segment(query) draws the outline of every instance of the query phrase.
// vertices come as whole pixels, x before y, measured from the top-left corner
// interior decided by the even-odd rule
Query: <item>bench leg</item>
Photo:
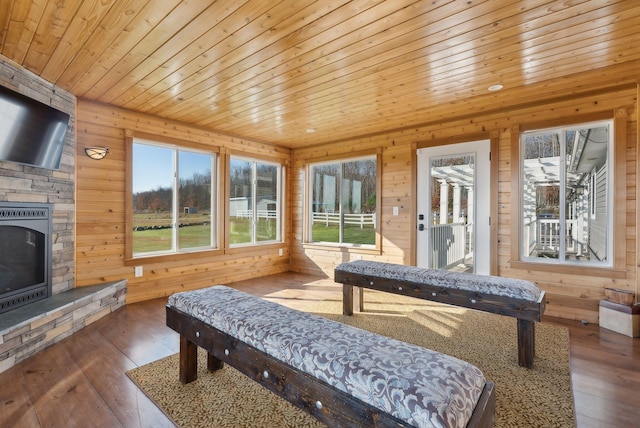
[[[353,315],[353,285],[343,284],[343,315],[349,315],[347,316]]]
[[[517,319],[518,358],[518,364],[523,367],[532,368],[535,351],[535,326],[534,322],[520,319]]]
[[[180,337],[179,376],[181,383],[185,384],[193,381],[197,379],[197,345],[181,335]]]
[[[363,311],[363,287],[356,287],[347,284],[343,284],[343,315],[353,315],[354,309],[354,305],[356,311],[361,312]],[[354,299],[354,294],[357,294],[357,299]]]
[[[364,288],[362,287],[356,287],[356,292],[358,297],[357,302],[357,307],[354,309],[359,312],[363,312],[364,310]]]
[[[224,365],[223,361],[214,356],[212,353],[208,353],[207,363],[207,367],[209,371],[216,371],[222,369]]]

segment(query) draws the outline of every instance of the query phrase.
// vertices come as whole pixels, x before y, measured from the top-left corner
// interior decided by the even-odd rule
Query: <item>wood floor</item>
[[[172,423],[125,375],[125,371],[178,352],[178,335],[165,326],[164,309],[166,298],[129,305],[94,323],[67,339],[48,348],[0,375],[0,427],[173,427]],[[578,427],[640,427],[640,341],[590,325],[567,321],[544,320],[569,327],[570,334],[571,368]],[[295,273],[289,273],[235,283],[234,287],[294,308],[303,309],[327,298],[341,298],[341,287],[332,281]]]

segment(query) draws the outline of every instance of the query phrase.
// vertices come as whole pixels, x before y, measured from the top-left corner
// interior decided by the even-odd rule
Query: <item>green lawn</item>
[[[171,249],[172,233],[172,229],[152,229],[133,232],[133,249],[134,253],[142,253],[169,250]],[[178,241],[181,249],[189,248],[210,246],[211,224],[204,225],[193,225],[180,227],[178,230]]]
[[[367,245],[375,245],[375,230],[372,224],[363,228],[358,225],[345,225],[344,230],[343,243]],[[328,225],[317,223],[312,226],[312,242],[326,242],[339,243],[339,225]]]
[[[134,248],[134,253],[142,253],[171,250],[172,229],[168,228],[166,229],[160,229],[134,230],[133,234]],[[187,248],[202,247],[209,246],[209,239],[211,231],[211,224],[205,225],[191,225],[178,228],[179,238],[179,245],[181,249]],[[232,218],[230,226],[230,245],[247,243],[251,243],[251,220],[243,218]],[[276,240],[276,219],[260,219],[257,226],[258,241]],[[149,218],[146,222],[146,226],[159,225],[167,224],[160,217],[153,222]],[[137,222],[138,227],[141,224]]]
[[[161,229],[133,230],[133,250],[135,254],[171,250],[172,228]],[[209,239],[211,232],[211,224],[198,224],[180,227],[178,231],[179,235],[179,245],[181,249],[200,247],[206,247],[210,245]],[[359,245],[375,245],[375,230],[372,225],[362,228],[358,225],[345,225],[343,243]],[[250,229],[251,223],[249,219],[241,218],[232,218],[230,225],[230,245],[250,243],[251,239]],[[339,226],[335,225],[314,224],[312,231],[312,242],[339,243]],[[275,240],[277,235],[275,230],[276,224],[275,219],[261,219],[257,226],[258,241]],[[166,218],[159,216],[151,217],[145,214],[144,218],[134,218],[136,226],[164,225],[168,223]],[[203,222],[202,217],[195,215],[191,220]],[[185,223],[181,217],[181,222]]]
[[[230,222],[230,244],[232,245],[236,244],[251,243],[251,220],[246,218],[236,217],[231,217]],[[257,237],[256,239],[258,242],[263,241],[273,241],[277,239],[277,221],[273,218],[259,218],[256,229]]]
[[[172,229],[169,227],[172,221],[170,213],[134,213],[133,220],[134,224],[133,241],[133,253],[143,253],[161,251],[166,251],[171,249],[172,236]],[[209,213],[205,212],[196,214],[181,214],[178,220],[182,227],[178,228],[178,240],[180,249],[210,246],[211,220]],[[151,227],[166,227],[168,228],[156,229]]]
[[[230,244],[234,244],[251,243],[251,220],[247,218],[231,217],[230,222]]]

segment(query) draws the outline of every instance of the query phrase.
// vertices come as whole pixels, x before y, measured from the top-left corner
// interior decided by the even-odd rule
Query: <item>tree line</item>
[[[210,210],[211,202],[211,174],[194,173],[193,176],[179,180],[178,187],[178,195],[179,207],[185,207],[196,208],[198,212]],[[155,189],[133,193],[133,209],[135,213],[156,213],[171,212],[173,204],[173,187],[159,187]]]

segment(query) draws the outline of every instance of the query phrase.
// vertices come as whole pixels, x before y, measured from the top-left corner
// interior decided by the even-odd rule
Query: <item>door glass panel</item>
[[[459,154],[455,155],[431,158],[429,163],[430,177],[430,217],[429,221],[430,251],[430,267],[440,269],[472,272],[474,264],[473,258],[474,240],[474,202],[475,154]]]

